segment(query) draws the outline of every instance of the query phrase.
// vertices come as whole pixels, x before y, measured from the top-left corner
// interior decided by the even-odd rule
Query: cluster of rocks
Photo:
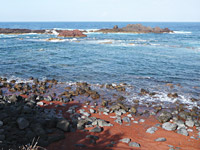
[[[182,112],[175,111],[171,113],[166,111],[162,112],[157,116],[158,121],[162,123],[161,127],[166,130],[169,131],[176,131],[176,133],[181,134],[187,136],[190,134],[187,132],[193,132],[193,130],[189,128],[193,128],[195,126],[199,133],[200,135],[200,123],[199,116],[193,116],[187,112],[181,111]],[[150,127],[152,128],[148,128],[146,132],[152,134],[159,129],[156,127]],[[195,138],[191,136],[191,138],[197,139],[200,138],[199,134],[198,136],[197,134],[196,138]]]
[[[60,37],[87,37],[87,35],[83,34],[83,31],[77,30],[39,30],[23,29],[16,29],[4,28],[0,28],[0,34],[26,34],[30,33],[43,34],[54,34],[55,32],[59,34],[57,35]]]
[[[142,24],[129,24],[125,27],[119,28],[118,27],[116,24],[113,28],[114,29],[101,29],[93,32],[111,33],[168,33],[173,32],[173,31],[167,28],[162,29],[159,27],[155,27],[155,28],[143,26]]]
[[[67,120],[63,118],[58,117],[56,113],[55,109],[46,109],[36,106],[37,101],[34,101],[30,99],[25,99],[20,96],[4,96],[0,95],[0,147],[4,149],[19,149],[23,146],[32,143],[33,139],[38,139],[38,146],[46,146],[53,142],[55,142],[64,138],[65,138],[64,132],[70,131],[71,123]]]

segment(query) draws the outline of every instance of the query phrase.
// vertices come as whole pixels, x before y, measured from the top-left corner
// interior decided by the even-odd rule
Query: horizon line
[[[0,23],[7,22],[150,22],[148,23],[153,22],[159,22],[157,23],[161,22],[172,23],[174,22],[179,23],[199,23],[200,21],[0,21]]]

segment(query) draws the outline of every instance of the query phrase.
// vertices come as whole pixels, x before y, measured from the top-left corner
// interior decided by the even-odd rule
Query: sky
[[[0,22],[19,21],[144,21],[151,22],[155,21],[162,22],[200,22],[200,0],[0,0]]]

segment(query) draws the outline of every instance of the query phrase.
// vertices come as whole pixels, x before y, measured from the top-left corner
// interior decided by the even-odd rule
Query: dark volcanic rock
[[[118,26],[116,25],[112,28],[114,29],[101,29],[94,32],[110,33],[167,33],[174,32],[172,31],[167,28],[162,29],[159,27],[151,28],[153,27],[147,27],[140,24],[128,24],[127,26],[122,28],[118,28]]]
[[[42,33],[40,34],[45,33],[45,30],[37,30],[23,29],[14,29],[4,28],[0,28],[0,34],[20,34],[35,33]]]
[[[162,112],[157,118],[159,122],[164,123],[168,121],[172,118],[172,114],[168,112]]]
[[[87,35],[83,34],[84,33],[79,30],[71,30],[73,31],[67,30],[59,30],[58,33],[59,31],[59,35],[57,36],[62,37],[87,37]]]
[[[29,125],[29,121],[22,117],[21,117],[17,119],[17,124],[18,122],[19,129],[24,129],[28,127]]]
[[[64,119],[60,120],[59,120],[57,124],[57,128],[58,128],[66,132],[69,131],[69,126],[70,124],[68,120]]]

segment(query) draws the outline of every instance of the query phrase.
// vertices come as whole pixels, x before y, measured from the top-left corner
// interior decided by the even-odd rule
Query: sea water
[[[106,34],[94,32],[88,32],[86,38],[62,38],[62,40],[57,40],[47,41],[47,39],[57,37],[56,31],[54,35],[40,34],[6,35],[0,34],[0,76],[24,81],[31,77],[42,79],[56,79],[60,81],[68,83],[81,81],[85,81],[95,85],[96,84],[119,83],[124,82],[134,87],[134,89],[127,89],[134,95],[128,96],[130,100],[139,89],[144,88],[150,91],[159,92],[157,99],[163,101],[170,101],[166,94],[170,92],[176,92],[181,96],[181,100],[190,103],[189,98],[199,98],[200,92],[200,23],[189,23],[139,22],[142,24],[146,26],[154,27],[158,26],[162,28],[168,27],[169,29],[174,31],[174,33],[170,33],[156,34],[152,33],[146,34],[134,34],[114,33]],[[105,28],[112,28],[115,24],[122,28],[128,24],[134,24],[138,22],[0,22],[0,28],[14,28],[37,29],[59,29],[61,30],[70,29],[68,30],[77,29],[89,31]],[[171,83],[175,85],[173,89],[166,86],[166,83]],[[142,97],[144,100],[155,101],[155,99]]]

